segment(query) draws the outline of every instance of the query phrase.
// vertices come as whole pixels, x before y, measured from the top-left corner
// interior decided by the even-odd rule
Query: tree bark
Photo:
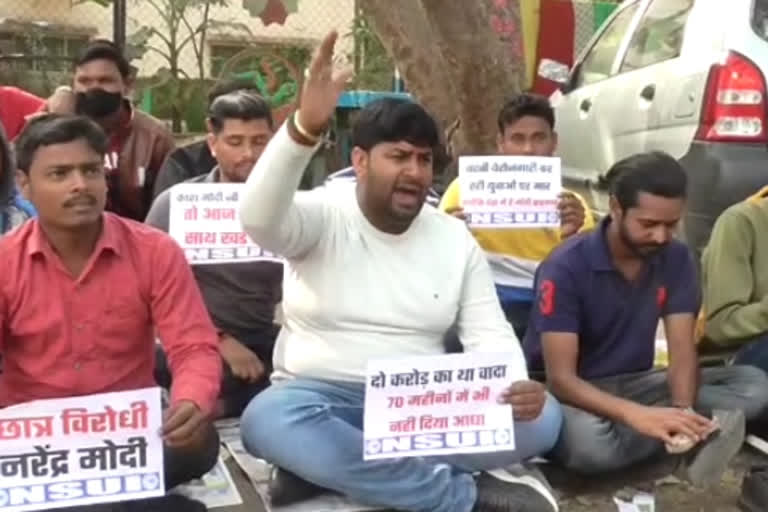
[[[441,122],[443,128],[453,131],[449,145],[452,155],[492,153],[495,149],[497,112],[508,97],[520,92],[525,66],[519,36],[521,32],[519,2],[515,0],[359,0],[364,14],[397,65],[409,91]]]
[[[439,51],[427,20],[425,12],[418,0],[358,0],[361,10],[391,57],[397,64],[398,69],[408,88],[430,112],[435,117],[442,127],[446,127],[456,120],[457,116],[453,87],[444,59]]]
[[[494,13],[490,0],[421,0],[426,16],[454,83],[455,99],[461,124],[453,147],[463,153],[490,153],[495,147],[497,113],[506,98],[520,90],[520,73],[523,69],[522,62],[515,62],[499,34],[492,29],[491,20]],[[517,8],[519,20],[519,4],[513,0]]]

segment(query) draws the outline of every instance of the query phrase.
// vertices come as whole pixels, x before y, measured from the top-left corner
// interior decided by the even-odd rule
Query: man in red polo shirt
[[[209,419],[218,394],[221,370],[217,336],[182,250],[163,232],[104,211],[107,191],[103,162],[109,141],[97,124],[84,117],[49,114],[31,120],[16,142],[18,178],[23,193],[36,206],[39,216],[0,240],[0,258],[4,268],[0,275],[0,350],[4,367],[0,379],[0,408],[38,399],[60,398],[151,387],[155,385],[153,377],[155,331],[163,343],[173,377],[169,408],[165,411],[163,433],[166,449],[166,486],[170,488],[206,473],[217,461],[218,439]]]
[[[8,86],[0,86],[0,120],[5,130],[8,140],[12,141],[16,137],[23,127],[28,116],[33,114],[38,111],[43,107],[45,100],[16,87]]]

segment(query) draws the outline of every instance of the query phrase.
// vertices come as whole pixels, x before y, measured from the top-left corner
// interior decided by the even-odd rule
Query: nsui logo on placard
[[[185,249],[186,254],[188,261],[192,262],[199,261],[228,260],[237,259],[256,259],[260,258],[267,259],[279,259],[275,254],[255,246],[247,246],[243,247],[217,248],[189,248]]]
[[[512,438],[512,432],[508,429],[501,429],[497,430],[490,430],[455,432],[423,434],[412,436],[402,436],[370,440],[366,444],[366,452],[370,455],[415,451],[435,450],[484,446],[497,446],[508,445]]]
[[[553,212],[529,212],[525,213],[501,212],[484,212],[480,213],[470,213],[470,223],[477,226],[484,225],[507,225],[519,223],[550,223],[557,222],[558,218],[558,214]]]
[[[128,495],[148,492],[157,490],[160,485],[159,475],[152,473],[141,475],[131,475],[68,481],[0,489],[0,508],[79,500],[104,496]]]

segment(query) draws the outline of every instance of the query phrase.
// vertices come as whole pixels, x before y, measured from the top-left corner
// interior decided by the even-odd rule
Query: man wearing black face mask
[[[48,102],[46,110],[63,114],[75,113],[86,116],[97,122],[109,136],[109,150],[105,158],[105,166],[109,187],[107,209],[120,215],[142,222],[150,207],[155,179],[162,164],[174,147],[174,141],[170,132],[155,118],[132,108],[130,101],[126,99],[133,82],[133,71],[128,61],[121,52],[112,42],[105,40],[93,40],[83,51],[75,63],[73,87],[61,87]]]

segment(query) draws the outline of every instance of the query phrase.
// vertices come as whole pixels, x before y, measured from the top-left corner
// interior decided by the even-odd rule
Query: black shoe
[[[286,506],[295,503],[308,500],[327,492],[324,488],[315,485],[300,478],[292,473],[277,467],[273,467],[271,474],[268,490],[270,501],[273,506]]]
[[[544,477],[536,468],[516,465],[508,468],[500,469],[482,473],[477,480],[477,499],[472,512],[558,512],[557,501]]]
[[[768,467],[763,466],[753,467],[744,477],[742,483],[741,494],[739,498],[738,503],[740,510],[744,512],[763,512],[768,509]]]

